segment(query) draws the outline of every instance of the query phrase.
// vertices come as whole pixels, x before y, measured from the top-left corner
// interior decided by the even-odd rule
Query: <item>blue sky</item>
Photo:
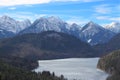
[[[108,23],[115,22],[120,22],[120,0],[23,0],[25,1],[21,0],[22,1],[18,0],[0,0],[0,16],[5,15],[7,15],[15,19],[19,20],[30,19],[32,21],[33,21],[38,18],[43,17],[56,16],[61,18],[61,19],[70,23],[74,23],[74,22],[78,24],[83,25],[88,22],[91,21],[95,22],[101,25],[110,24]]]

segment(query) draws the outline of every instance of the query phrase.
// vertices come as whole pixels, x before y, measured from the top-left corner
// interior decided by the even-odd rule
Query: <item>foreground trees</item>
[[[65,80],[63,76],[59,77],[55,76],[55,75],[53,72],[52,74],[48,71],[44,71],[40,73],[30,72],[32,71],[25,70],[11,66],[1,61],[0,62],[0,80]]]

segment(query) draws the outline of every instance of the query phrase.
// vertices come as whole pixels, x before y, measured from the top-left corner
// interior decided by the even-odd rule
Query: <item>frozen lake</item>
[[[68,78],[68,80],[74,80],[72,79],[81,80],[106,80],[106,78],[108,75],[106,73],[102,71],[97,69],[96,66],[99,58],[68,58],[70,59],[65,59],[49,60],[40,60],[39,63],[39,67],[36,69],[34,70],[37,72],[46,71],[55,72],[56,75],[59,76],[62,74],[63,74],[65,78]]]

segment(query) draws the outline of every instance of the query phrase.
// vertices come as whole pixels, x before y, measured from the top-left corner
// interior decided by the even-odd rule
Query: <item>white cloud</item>
[[[43,3],[47,3],[51,1],[49,0],[0,0],[0,6],[8,6],[19,5],[30,4],[34,4]]]
[[[79,1],[88,2],[93,2],[102,1],[104,0],[81,0]]]
[[[107,16],[97,16],[96,18],[99,20],[105,20],[110,18]]]
[[[102,4],[102,5],[95,6],[95,12],[102,14],[107,14],[111,12],[112,11],[110,6],[106,4]]]
[[[15,7],[10,7],[7,9],[11,10],[15,10],[17,8]]]
[[[102,0],[0,0],[0,6],[11,6],[18,5],[22,5],[35,4],[40,4],[52,2],[63,2],[74,1],[85,2],[89,2],[100,1]]]
[[[92,2],[101,1],[103,0],[53,0],[53,3],[55,1],[67,2],[69,1],[73,1],[86,2]],[[51,1],[52,1],[52,0],[51,0]]]
[[[110,20],[120,22],[120,17],[113,17],[111,18],[110,19]]]
[[[97,16],[96,19],[101,20],[106,20],[111,21],[120,22],[120,17],[116,17],[104,16]]]
[[[59,1],[63,2],[74,1],[81,1],[79,0],[50,0],[54,2],[57,1],[55,2]]]

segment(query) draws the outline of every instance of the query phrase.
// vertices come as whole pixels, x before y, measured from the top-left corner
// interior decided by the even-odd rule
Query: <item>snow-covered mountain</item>
[[[42,17],[34,21],[34,23],[32,25],[21,32],[19,32],[23,34],[24,33],[38,33],[44,31],[52,30],[56,31],[61,32],[61,29],[60,28],[64,27],[66,24],[62,21],[57,18],[57,19],[53,17],[46,18]]]
[[[120,33],[120,22],[112,22],[112,23],[104,27],[107,29],[116,33]]]
[[[72,35],[73,35],[79,38],[80,30],[81,32],[82,27],[76,24],[77,23],[72,23],[74,24],[70,25],[69,33]]]
[[[84,26],[83,27],[81,30],[80,34],[79,35],[82,40],[91,44],[92,45],[93,45],[100,43],[104,43],[108,41],[110,39],[116,34],[114,33],[113,32],[108,30],[97,24],[91,21],[89,23]]]
[[[0,16],[0,28],[7,31],[15,33],[15,34],[19,32],[32,24],[31,23],[29,20],[21,21],[17,21],[10,17],[6,16],[2,16],[1,18]]]
[[[31,24],[32,23],[28,20],[22,21],[17,21],[12,18],[11,18],[7,16],[3,16],[1,17],[0,18],[0,30],[2,31],[1,33],[3,36],[3,31],[5,36],[9,34],[9,32],[14,33],[12,34],[16,34],[20,33],[18,34],[33,33],[39,33],[45,31],[52,31],[61,32],[73,35],[77,37],[86,42],[91,43],[89,44],[93,45],[106,42],[110,39],[115,35],[115,33],[111,31],[106,29],[99,25],[91,21],[89,23],[82,27],[76,24],[75,23],[71,25],[66,22],[62,20],[58,17],[53,17],[55,16],[49,17],[42,17],[36,20]],[[111,26],[117,30],[120,30],[119,25],[118,23],[114,24],[114,27],[113,24]],[[117,28],[116,27],[117,24]],[[117,29],[118,27],[119,29]]]
[[[69,24],[57,17],[52,17],[54,16],[46,18],[44,17],[40,18],[34,21],[34,23],[29,27],[20,32],[20,34],[31,33],[37,33],[45,31],[54,31],[61,32],[73,35],[77,37],[86,42],[91,43],[89,44],[93,45],[101,43],[104,43],[108,41],[115,35],[115,33],[106,29],[99,25],[91,21],[87,24],[81,28],[79,25],[75,24],[75,23],[71,25]]]
[[[47,17],[49,18],[42,17],[34,21],[34,23],[29,27],[20,32],[20,34],[29,33],[37,33],[45,31],[53,31],[62,32],[70,34],[72,32],[76,32],[76,30],[80,29],[77,27],[81,27],[76,24],[71,25],[69,24],[57,17],[52,17],[54,16],[51,17]]]

